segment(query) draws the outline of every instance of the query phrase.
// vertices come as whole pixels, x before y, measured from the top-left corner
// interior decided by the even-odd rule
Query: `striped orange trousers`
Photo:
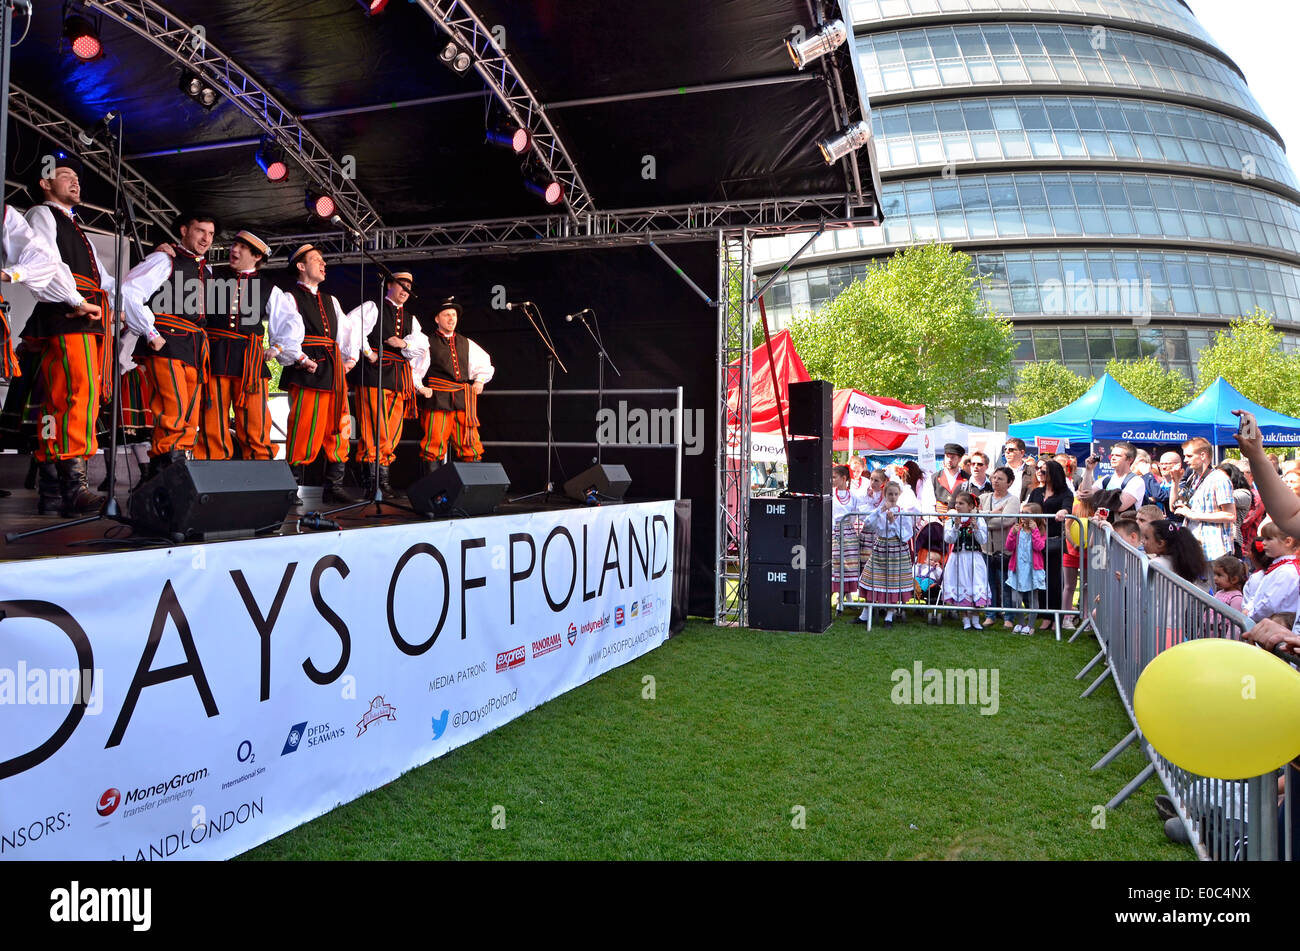
[[[67,334],[46,338],[38,370],[44,386],[45,396],[34,457],[39,463],[89,457],[98,452],[96,425],[102,389],[101,334]]]
[[[300,465],[312,462],[322,449],[329,462],[346,462],[349,451],[349,409],[346,396],[340,401],[333,390],[319,390],[289,385],[287,389],[290,407],[286,445],[286,459],[289,465]]]
[[[201,390],[198,369],[182,361],[158,356],[145,356],[141,365],[149,385],[150,408],[154,419],[154,425],[151,456],[162,455],[172,451],[192,451],[195,447],[201,410]]]
[[[235,444],[239,445],[242,459],[271,460],[275,455],[275,448],[271,441],[271,419],[269,410],[267,380],[260,381],[260,392],[248,394],[242,407],[236,399],[238,388],[243,386],[242,378],[211,375],[204,384],[202,398],[203,406],[199,433],[193,456],[198,459],[224,460],[233,458]],[[232,412],[234,424],[234,438],[232,443],[231,432]]]
[[[358,438],[360,444],[358,458],[361,462],[374,462],[377,455],[380,465],[388,466],[393,462],[400,437],[406,408],[406,399],[400,391],[383,390],[383,411],[379,412],[378,389],[371,387],[363,387],[358,390]],[[377,454],[375,445],[375,416],[379,414],[379,446]]]
[[[468,425],[466,410],[441,411],[421,408],[420,415],[424,435],[420,445],[420,457],[430,460],[442,460],[447,453],[449,444],[461,461],[481,461],[483,450],[477,426]]]

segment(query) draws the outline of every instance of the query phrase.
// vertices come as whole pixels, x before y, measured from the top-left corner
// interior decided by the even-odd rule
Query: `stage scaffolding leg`
[[[718,345],[719,363],[717,381],[719,452],[716,481],[717,501],[715,624],[721,626],[744,626],[747,622],[747,594],[745,587],[747,549],[746,526],[750,494],[751,414],[751,367],[752,309],[747,291],[752,285],[752,235],[746,230],[736,233],[718,232]],[[738,395],[734,413],[728,406],[728,392],[734,388]]]

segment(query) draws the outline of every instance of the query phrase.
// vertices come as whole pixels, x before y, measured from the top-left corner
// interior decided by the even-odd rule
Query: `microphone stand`
[[[384,505],[414,514],[420,514],[412,507],[385,499],[379,487],[379,462],[381,426],[384,415],[383,358],[386,340],[383,335],[384,313],[383,307],[385,298],[381,297],[377,305],[376,325],[380,333],[380,343],[375,368],[376,409],[374,423],[373,442],[376,458],[372,464],[374,468],[370,497],[359,501],[319,513],[307,513],[308,517],[327,518],[334,515],[374,505],[375,511],[366,515],[371,518],[382,517]],[[353,237],[361,254],[381,272],[380,283],[381,294],[386,283],[394,279],[392,271],[370,253],[366,247],[364,235],[343,224],[344,229]],[[362,367],[358,379],[357,391],[359,400],[368,398],[365,392],[366,368]],[[362,285],[364,289],[364,260],[361,265]],[[364,361],[365,357],[359,353],[358,362]],[[363,312],[362,334],[364,339],[364,316]],[[408,299],[417,296],[411,291]],[[323,528],[333,528],[328,523]]]
[[[546,479],[544,490],[509,499],[511,503],[526,501],[541,496],[548,503],[554,488],[552,478],[552,458],[555,452],[553,430],[553,400],[555,367],[557,363],[567,376],[569,372],[558,356],[551,338],[539,313],[534,317],[528,308],[536,306],[526,301],[521,307],[527,319],[542,341],[548,352],[547,359],[547,401],[546,406],[547,428]]]
[[[122,145],[123,119],[119,112],[117,135],[106,129],[105,133],[111,142],[113,155],[115,196],[114,211],[115,254],[114,267],[115,286],[111,318],[113,357],[110,370],[112,393],[110,408],[109,452],[106,461],[107,496],[100,513],[21,533],[6,533],[5,540],[10,543],[23,539],[107,519],[135,528],[139,527],[135,522],[122,514],[116,498],[116,455],[118,428],[121,422],[121,407],[120,364],[122,313],[122,290],[124,239],[123,218],[129,227],[138,253],[142,250],[134,208],[130,196],[122,186]],[[123,539],[124,544],[133,543]]]
[[[603,411],[604,369],[606,361],[620,379],[621,373],[613,362],[604,346],[599,333],[599,325],[594,332],[586,320],[586,313],[591,313],[593,320],[597,319],[594,310],[588,308],[578,318],[596,345],[598,353],[598,409]],[[597,455],[595,462],[598,466],[603,460],[603,444],[597,441]]]

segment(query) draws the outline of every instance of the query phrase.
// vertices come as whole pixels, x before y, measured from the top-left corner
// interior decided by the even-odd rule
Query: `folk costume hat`
[[[449,296],[438,305],[436,313],[439,313],[445,310],[455,310],[458,320],[463,316],[463,310],[460,304],[456,301],[454,296]]]
[[[246,230],[241,230],[234,236],[233,240],[243,243],[257,253],[261,254],[265,258],[270,258],[270,249],[267,244],[255,235]]]

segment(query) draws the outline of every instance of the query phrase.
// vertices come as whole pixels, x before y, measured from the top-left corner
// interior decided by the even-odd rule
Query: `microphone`
[[[339,530],[339,526],[337,522],[323,516],[318,513],[307,513],[298,520],[302,526],[312,530]]]
[[[78,138],[81,143],[86,146],[94,145],[106,136],[112,139],[112,134],[110,130],[110,124],[117,119],[119,114],[115,109],[107,113],[88,131],[78,131]]]
[[[507,302],[506,307],[511,310],[522,309],[527,306],[535,306],[533,301],[522,301],[518,302]]]
[[[581,318],[587,314],[593,314],[592,308],[585,308],[577,312],[565,316],[565,322],[571,322],[576,318]]]
[[[340,215],[336,213],[328,219],[330,223],[347,232],[354,237],[359,238],[359,232],[354,229],[345,222],[343,220]]]

